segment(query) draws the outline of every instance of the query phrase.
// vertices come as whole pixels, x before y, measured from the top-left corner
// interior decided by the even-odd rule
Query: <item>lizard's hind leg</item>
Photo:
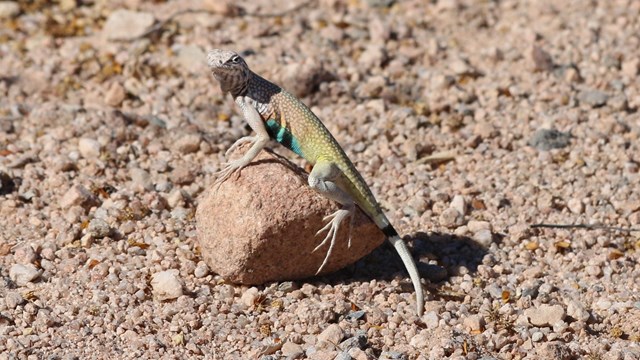
[[[348,217],[352,220],[355,213],[355,204],[351,196],[337,185],[337,179],[343,174],[334,163],[328,162],[318,162],[314,167],[309,177],[309,185],[324,196],[341,204],[343,207],[332,214],[323,219],[329,222],[315,234],[317,235],[327,230],[327,234],[324,239],[313,251],[313,253],[330,241],[329,248],[323,262],[319,268],[316,274],[320,273],[328,261],[336,242],[336,238],[341,224],[344,219]],[[349,247],[351,242],[351,227],[349,230]],[[352,225],[352,221],[350,221],[350,226]]]

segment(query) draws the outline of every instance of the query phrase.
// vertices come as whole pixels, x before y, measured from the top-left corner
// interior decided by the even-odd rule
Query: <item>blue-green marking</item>
[[[269,119],[266,123],[267,131],[272,139],[274,139],[285,147],[291,150],[300,156],[303,156],[298,140],[294,137],[290,130],[285,127],[283,127],[274,119]]]

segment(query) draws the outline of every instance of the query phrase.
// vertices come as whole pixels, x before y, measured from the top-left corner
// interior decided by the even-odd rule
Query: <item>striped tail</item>
[[[420,280],[420,276],[413,258],[404,241],[399,236],[397,232],[386,218],[385,220],[386,225],[382,226],[378,225],[396,250],[409,274],[416,294],[417,312],[418,316],[422,316],[424,308],[424,298],[423,289]]]

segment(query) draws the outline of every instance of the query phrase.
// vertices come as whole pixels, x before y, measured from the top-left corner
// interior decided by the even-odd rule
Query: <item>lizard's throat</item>
[[[246,91],[248,80],[248,76],[243,73],[237,73],[233,74],[213,74],[220,83],[221,89],[224,93],[228,92],[232,94],[231,95],[235,97],[242,94]]]

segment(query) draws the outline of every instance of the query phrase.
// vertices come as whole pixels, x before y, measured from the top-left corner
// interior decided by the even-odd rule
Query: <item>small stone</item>
[[[101,152],[101,146],[99,142],[94,139],[86,138],[81,138],[78,143],[78,149],[83,158],[88,159],[94,159],[99,157]]]
[[[363,331],[359,331],[356,335],[349,338],[345,340],[340,344],[339,348],[345,351],[349,351],[350,349],[355,348],[365,349],[368,341],[366,333]]]
[[[105,23],[102,31],[108,40],[132,40],[144,34],[153,24],[155,20],[152,14],[148,13],[120,9],[112,12]]]
[[[564,320],[566,315],[565,310],[562,306],[558,305],[552,305],[544,304],[536,308],[529,308],[524,311],[524,315],[528,318],[530,323],[535,326],[551,326],[556,322]]]
[[[450,206],[452,208],[457,210],[462,216],[466,215],[467,209],[467,205],[465,199],[462,195],[455,195],[452,200]]]
[[[484,221],[470,220],[467,224],[468,229],[470,233],[475,233],[482,230],[487,230],[492,231],[492,227],[490,222]]]
[[[201,136],[197,134],[187,134],[178,139],[174,144],[173,149],[183,154],[187,154],[197,152],[199,149],[201,140]]]
[[[247,307],[250,308],[256,305],[256,300],[258,299],[259,295],[259,291],[256,287],[252,287],[248,289],[242,294],[240,301]]]
[[[22,305],[25,301],[25,300],[19,292],[14,291],[10,291],[6,293],[5,298],[5,302],[8,309],[12,310],[16,308],[17,306]]]
[[[565,344],[561,342],[557,341],[552,341],[550,342],[546,342],[542,344],[537,348],[536,355],[541,359],[567,360],[575,358],[573,353],[569,347]]]
[[[554,64],[552,58],[550,54],[540,47],[536,45],[534,45],[531,52],[531,56],[534,66],[534,71],[540,71],[549,72],[553,70]]]
[[[60,201],[60,207],[63,209],[68,209],[73,206],[80,206],[86,209],[96,204],[97,204],[97,200],[91,192],[81,185],[74,185],[65,193]]]
[[[578,321],[582,321],[586,322],[590,316],[589,312],[586,310],[583,304],[576,300],[573,299],[568,301],[567,306],[567,315],[574,319]]]
[[[443,211],[439,218],[440,225],[448,228],[452,228],[456,226],[462,225],[463,221],[463,217],[459,211],[453,208],[448,208]]]
[[[14,259],[17,263],[25,265],[27,264],[34,263],[37,259],[37,255],[32,246],[28,244],[23,244],[15,248],[14,253]]]
[[[179,270],[175,269],[171,269],[153,274],[151,281],[152,290],[153,294],[157,300],[161,301],[175,299],[183,295],[183,285],[181,280],[179,277]]]
[[[580,102],[589,105],[594,108],[604,106],[609,98],[609,95],[601,91],[592,89],[587,89],[578,93],[577,98]]]
[[[331,324],[323,331],[318,336],[318,340],[327,342],[331,344],[338,344],[342,341],[344,336],[344,332],[341,327],[337,324]]]
[[[324,64],[313,57],[309,57],[300,62],[293,62],[286,65],[282,68],[281,73],[282,84],[285,89],[300,98],[305,97],[317,90],[321,83],[332,80],[335,76],[326,70]]]
[[[170,180],[176,184],[182,185],[186,185],[191,184],[195,180],[196,174],[191,168],[185,165],[177,165],[172,171],[170,175]]]
[[[109,235],[111,231],[111,227],[109,225],[104,219],[95,218],[90,221],[87,231],[94,239],[100,239],[105,237]]]
[[[142,192],[152,190],[154,188],[151,176],[146,170],[136,167],[129,169],[129,174],[132,182],[132,186],[135,191]]]
[[[37,269],[34,264],[15,264],[10,268],[9,275],[11,280],[15,282],[19,286],[24,286],[38,278],[41,275],[42,271]]]
[[[20,7],[17,1],[0,1],[0,19],[6,19],[11,18],[17,16],[20,12]]]
[[[534,342],[538,342],[542,340],[544,336],[545,335],[541,332],[539,331],[532,333],[531,340]]]
[[[475,71],[473,67],[465,60],[461,59],[454,59],[449,63],[449,67],[454,74],[459,75],[467,75],[475,73]]]
[[[529,145],[538,149],[539,150],[547,151],[553,149],[557,149],[567,147],[570,143],[571,135],[554,129],[541,129],[536,131],[530,140]]]
[[[607,104],[612,110],[617,111],[624,111],[628,109],[628,104],[627,97],[623,94],[618,94],[608,99]]]
[[[493,235],[491,231],[489,230],[483,229],[485,230],[480,230],[478,231],[473,234],[472,239],[478,243],[480,245],[484,247],[489,247],[493,241]]]
[[[109,89],[105,95],[105,103],[110,106],[119,107],[122,103],[126,97],[126,93],[124,88],[119,82],[115,82],[111,84]]]
[[[439,325],[439,320],[440,320],[438,315],[437,312],[433,311],[429,311],[423,315],[423,320],[425,324],[426,324],[428,329],[432,330],[438,327]]]
[[[286,356],[289,358],[294,359],[298,357],[304,353],[302,346],[298,344],[288,341],[283,344],[281,349],[282,355]]]
[[[477,314],[466,317],[463,321],[463,324],[465,328],[471,331],[482,331],[484,327],[485,323],[483,317]]]
[[[579,199],[576,198],[572,198],[567,202],[567,206],[572,213],[577,214],[582,214],[584,211],[584,206],[583,202]]]
[[[194,270],[194,276],[197,278],[202,278],[208,275],[209,271],[208,267],[204,262],[200,262],[196,267]]]

